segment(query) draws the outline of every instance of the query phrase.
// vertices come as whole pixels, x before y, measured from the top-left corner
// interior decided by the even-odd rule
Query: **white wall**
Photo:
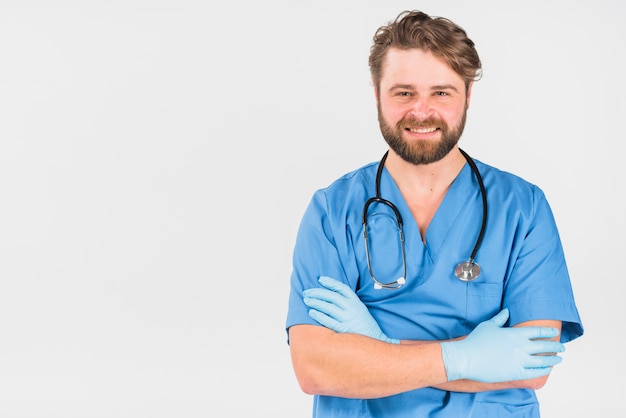
[[[621,354],[623,309],[624,206],[623,202],[626,98],[624,49],[626,8],[619,0],[584,2],[554,1],[321,1],[309,3],[282,1],[207,2],[198,0],[4,1],[0,4],[0,417],[177,417],[310,416],[311,398],[300,392],[292,372],[284,332],[291,253],[298,221],[313,191],[348,170],[379,158],[385,147],[378,131],[366,59],[374,30],[406,9],[420,8],[433,15],[447,16],[465,28],[476,43],[484,65],[484,78],[476,84],[462,146],[476,158],[527,178],[544,188],[557,217],[586,334],[571,344],[547,386],[539,392],[545,417],[586,416],[618,417],[625,362]]]

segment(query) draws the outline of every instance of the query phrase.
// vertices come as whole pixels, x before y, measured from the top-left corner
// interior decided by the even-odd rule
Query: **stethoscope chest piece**
[[[454,271],[455,275],[459,280],[467,282],[472,281],[477,278],[480,274],[481,269],[479,265],[473,261],[467,261],[459,263],[456,267]]]

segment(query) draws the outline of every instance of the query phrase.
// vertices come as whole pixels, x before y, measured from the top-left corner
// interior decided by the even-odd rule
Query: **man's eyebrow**
[[[399,89],[406,90],[414,90],[414,87],[410,84],[393,84],[389,89],[390,91]]]
[[[447,90],[452,90],[456,92],[458,92],[458,90],[454,85],[450,84],[445,84],[441,85],[435,85],[430,87],[430,90],[436,91]],[[400,84],[395,84],[390,87],[388,91],[399,90],[397,89],[404,90],[415,90],[414,86],[410,84],[402,84],[398,83]]]
[[[458,92],[458,90],[454,85],[448,84],[444,84],[446,85],[436,85],[431,87],[431,90],[452,90],[456,92]]]

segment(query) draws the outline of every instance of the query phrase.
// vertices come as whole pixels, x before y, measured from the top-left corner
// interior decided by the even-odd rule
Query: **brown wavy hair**
[[[420,11],[404,11],[392,22],[378,29],[373,38],[373,44],[370,49],[369,65],[372,78],[377,90],[379,90],[385,56],[389,48],[397,48],[403,50],[416,48],[431,52],[435,55],[444,59],[448,64],[464,81],[467,89],[471,82],[480,79],[482,72],[481,62],[473,41],[469,39],[464,29],[448,19],[441,17],[432,17]]]

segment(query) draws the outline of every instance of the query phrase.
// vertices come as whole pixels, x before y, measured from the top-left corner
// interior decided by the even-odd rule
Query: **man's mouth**
[[[405,128],[412,133],[423,134],[431,133],[437,130],[439,128],[435,127],[407,127],[409,128]]]

